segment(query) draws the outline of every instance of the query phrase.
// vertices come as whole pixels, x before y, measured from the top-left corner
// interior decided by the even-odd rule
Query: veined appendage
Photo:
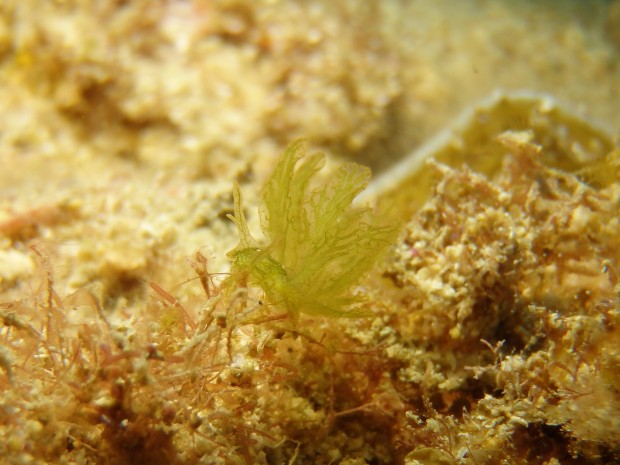
[[[307,155],[304,141],[294,141],[285,151],[263,189],[260,208],[261,227],[267,239],[267,246],[261,246],[251,235],[244,215],[239,184],[234,185],[234,214],[228,216],[236,225],[240,237],[239,244],[227,254],[232,261],[230,281],[239,285],[255,285],[261,287],[269,304],[285,309],[296,322],[300,313],[337,317],[359,317],[371,314],[364,305],[365,299],[352,291],[352,287],[375,263],[380,255],[395,239],[398,229],[396,225],[379,225],[369,208],[352,206],[353,199],[367,186],[370,176],[370,169],[354,163],[345,163],[325,182],[316,186],[311,186],[314,176],[324,166],[324,156],[320,154]]]

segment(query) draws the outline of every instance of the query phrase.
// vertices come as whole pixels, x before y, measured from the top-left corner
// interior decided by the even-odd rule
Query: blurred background
[[[193,178],[231,175],[230,167],[238,171],[237,161],[252,158],[272,160],[290,139],[308,137],[312,146],[383,169],[440,130],[468,106],[496,90],[526,90],[547,93],[612,129],[620,126],[620,0],[493,1],[337,0],[280,1],[276,0],[135,0],[123,1],[67,0],[63,1],[3,0],[0,4],[0,110],[2,117],[0,140],[1,182],[12,185],[25,156],[38,161],[25,169],[30,178],[37,166],[49,166],[42,175],[49,179],[49,169],[58,176],[74,176],[43,160],[79,168],[88,177],[93,159],[105,159],[109,170],[118,162],[142,168],[155,167]]]

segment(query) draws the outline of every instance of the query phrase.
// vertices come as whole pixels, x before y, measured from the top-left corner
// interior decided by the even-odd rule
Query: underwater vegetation
[[[30,236],[9,231],[13,246],[34,259],[38,272],[22,298],[0,301],[0,462],[11,464],[202,464],[263,465],[321,463],[356,465],[605,464],[620,459],[619,343],[620,186],[602,174],[616,167],[616,154],[604,159],[587,173],[589,185],[574,174],[544,166],[544,149],[529,132],[506,132],[497,137],[507,152],[497,173],[489,178],[470,169],[431,164],[439,178],[426,205],[411,218],[387,256],[380,255],[396,236],[396,227],[378,223],[370,209],[355,205],[352,200],[365,187],[370,172],[359,165],[347,164],[317,181],[324,157],[307,154],[304,142],[296,141],[284,152],[262,192],[260,211],[265,243],[253,237],[246,222],[237,185],[233,218],[241,239],[229,255],[232,261],[231,277],[221,284],[209,273],[207,257],[196,251],[185,266],[193,278],[176,287],[166,280],[148,281],[148,294],[138,304],[106,299],[106,289],[90,285],[70,294],[62,288],[54,258],[43,246],[23,244]],[[247,285],[260,288],[269,304],[297,318],[305,314],[303,331],[277,315],[265,315]],[[365,282],[366,304],[355,291],[355,284],[376,263],[389,280]],[[61,226],[42,221],[35,226],[44,234]],[[371,314],[371,318],[321,318]]]
[[[362,305],[365,299],[351,291],[352,286],[376,263],[378,257],[395,239],[398,229],[395,225],[383,225],[378,223],[370,208],[353,206],[352,201],[367,186],[371,174],[369,168],[350,162],[339,167],[332,177],[315,187],[311,184],[315,176],[325,165],[324,155],[319,153],[308,155],[305,142],[299,139],[287,147],[264,187],[260,209],[261,228],[269,243],[263,247],[251,235],[244,216],[241,193],[237,183],[234,188],[234,215],[228,215],[236,224],[240,238],[239,245],[227,254],[232,259],[231,282],[244,282],[261,287],[270,303],[287,311],[295,322],[301,313],[334,317],[353,317],[368,316],[369,312]]]
[[[620,158],[618,141],[620,87],[620,0],[532,2],[404,2],[398,0],[273,2],[244,0],[130,1],[126,2],[7,0],[0,2],[0,112],[4,113],[0,142],[0,465],[306,465],[604,465],[620,463]],[[275,147],[301,137],[329,157],[325,159],[295,141],[284,154]],[[371,167],[374,174],[356,164],[332,165],[329,152]]]

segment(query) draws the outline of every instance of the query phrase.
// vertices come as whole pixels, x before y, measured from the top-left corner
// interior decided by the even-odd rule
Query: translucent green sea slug
[[[367,185],[371,174],[369,168],[351,162],[341,165],[330,178],[321,183],[312,182],[315,175],[324,166],[325,156],[319,153],[308,155],[305,142],[299,139],[287,147],[263,189],[260,207],[260,218],[267,245],[262,245],[251,236],[243,211],[241,191],[236,182],[234,188],[234,215],[227,215],[236,224],[240,238],[239,244],[227,254],[232,262],[230,281],[262,287],[268,303],[287,311],[295,323],[301,313],[334,317],[354,317],[367,316],[369,311],[364,305],[364,298],[352,290],[353,286],[376,262],[380,254],[394,241],[397,234],[397,226],[377,224],[370,208],[353,206],[352,201]]]

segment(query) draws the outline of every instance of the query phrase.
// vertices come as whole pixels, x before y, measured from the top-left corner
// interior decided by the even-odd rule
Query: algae
[[[509,2],[454,2],[354,1],[261,2],[245,0],[125,2],[6,0],[0,6],[0,111],[4,116],[0,140],[0,457],[1,463],[342,464],[601,464],[618,462],[618,150],[615,138],[619,121],[617,1]],[[239,240],[227,215],[236,213],[230,186],[235,178],[243,191],[248,231],[259,231],[261,189],[272,172],[282,146],[300,136],[329,156],[317,184],[335,174],[338,157],[369,165],[378,176],[369,185],[367,200],[397,204],[396,215],[407,226],[393,248],[355,286],[366,298],[367,319],[334,319],[303,312],[296,327],[275,311],[260,287],[221,288],[229,270],[226,254]],[[419,150],[433,133],[449,131]],[[392,224],[383,208],[378,224]]]

